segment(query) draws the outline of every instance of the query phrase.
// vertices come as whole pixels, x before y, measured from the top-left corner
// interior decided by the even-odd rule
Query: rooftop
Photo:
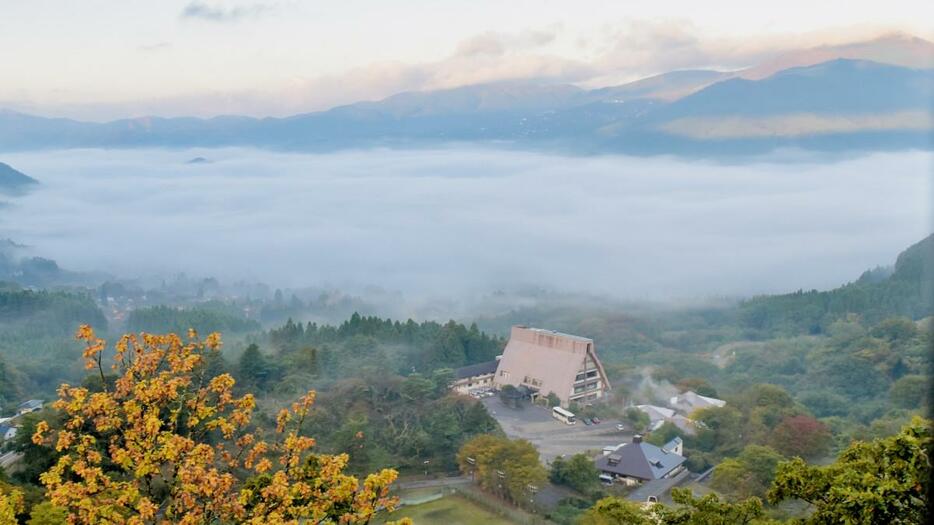
[[[486,362],[479,363],[458,368],[454,370],[455,379],[464,379],[477,376],[491,374],[495,374],[499,361],[494,360]]]
[[[565,333],[554,330],[531,327],[520,325],[519,324],[519,328],[523,328],[530,331],[538,333],[551,335],[574,340],[582,342],[593,342],[592,339],[580,336]]]
[[[685,462],[686,458],[653,445],[640,441],[625,444],[616,449],[611,455],[599,457],[595,462],[596,468],[601,471],[614,473],[619,475],[646,480],[660,479]]]

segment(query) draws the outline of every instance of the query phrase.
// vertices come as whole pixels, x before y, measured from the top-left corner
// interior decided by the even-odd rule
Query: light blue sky
[[[675,68],[700,67],[740,68],[788,49],[846,41],[897,29],[931,39],[926,22],[934,18],[931,3],[902,0],[879,2],[786,0],[777,5],[772,2],[712,0],[595,1],[519,0],[243,0],[239,1],[187,0],[0,0],[0,60],[4,75],[0,87],[0,107],[40,113],[100,119],[156,113],[210,115],[224,113],[279,115],[324,108],[354,100],[379,98],[402,90],[446,87],[500,79],[538,77],[593,84],[618,83]]]

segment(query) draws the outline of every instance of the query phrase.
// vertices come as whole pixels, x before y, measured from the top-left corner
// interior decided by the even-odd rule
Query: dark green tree
[[[568,486],[584,494],[597,487],[599,473],[594,464],[593,460],[585,454],[581,453],[574,455],[567,459],[559,457],[552,461],[549,475],[549,479],[556,484]]]
[[[250,344],[240,357],[238,364],[238,376],[241,382],[262,389],[267,381],[270,371],[270,367],[266,359],[256,344]]]

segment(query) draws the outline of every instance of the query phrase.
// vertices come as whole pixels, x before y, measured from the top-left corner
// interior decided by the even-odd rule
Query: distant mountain
[[[146,117],[99,124],[0,112],[0,150],[87,147],[192,147],[245,146],[291,150],[324,151],[350,147],[386,146],[395,147],[432,145],[447,142],[491,142],[527,148],[567,149],[582,152],[620,152],[632,154],[675,154],[696,155],[756,153],[787,146],[817,149],[863,149],[932,148],[934,71],[859,60],[837,59],[819,64],[782,70],[758,81],[714,71],[678,71],[619,86],[589,90],[570,85],[521,82],[504,82],[433,91],[402,93],[376,102],[362,102],[285,118],[216,117],[211,119]]]
[[[648,99],[669,101],[681,98],[719,81],[735,76],[734,73],[709,70],[679,70],[650,77],[619,86],[607,87],[593,90],[588,93],[588,97],[598,101],[609,102],[623,102],[635,99]]]
[[[934,43],[923,39],[902,33],[894,33],[871,40],[830,46],[823,46],[787,53],[754,67],[738,72],[739,77],[754,80],[760,80],[786,69],[809,66],[840,59],[864,60],[916,69],[927,69],[934,68]]]
[[[7,164],[0,162],[0,191],[7,192],[18,192],[22,191],[30,186],[38,184],[38,181],[13,168]]]
[[[788,69],[761,80],[734,78],[715,83],[691,95],[657,108],[638,120],[615,122],[600,130],[608,142],[624,149],[663,152],[667,149],[699,153],[721,152],[748,153],[790,146],[814,149],[850,149],[931,148],[933,127],[931,107],[934,102],[934,69],[919,70],[865,61],[839,59],[812,66]]]

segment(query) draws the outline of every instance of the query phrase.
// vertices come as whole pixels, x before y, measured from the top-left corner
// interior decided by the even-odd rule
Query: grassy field
[[[511,523],[503,518],[492,513],[464,498],[456,495],[450,495],[438,500],[418,505],[404,507],[383,518],[389,520],[396,520],[409,516],[416,524],[471,525],[511,525]]]

